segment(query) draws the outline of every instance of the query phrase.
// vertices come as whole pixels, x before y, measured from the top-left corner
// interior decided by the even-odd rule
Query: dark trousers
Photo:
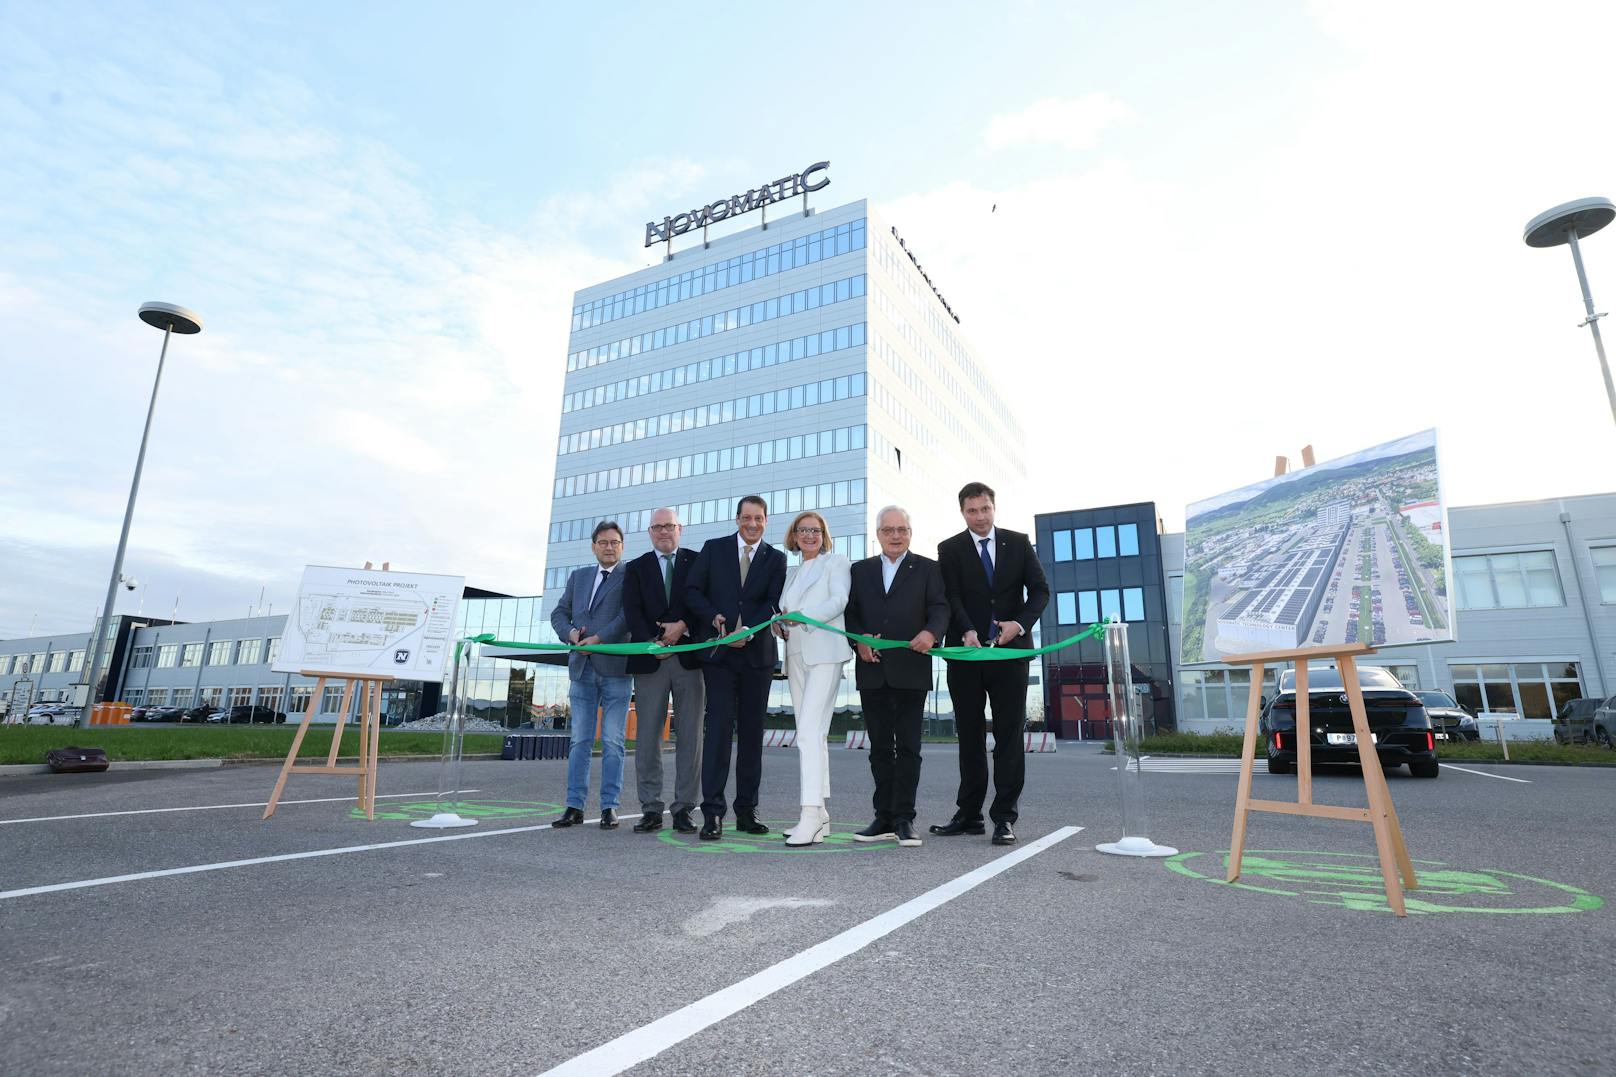
[[[1016,823],[1025,770],[1024,739],[1028,662],[1019,660],[948,662],[947,679],[954,707],[959,747],[960,780],[955,818],[968,822],[981,822],[988,781],[985,707],[991,705],[995,738],[993,777],[995,795],[988,815],[994,823]]]
[[[736,811],[756,811],[759,794],[763,724],[773,671],[755,668],[744,662],[738,653],[725,655],[703,667],[706,692],[702,770],[702,813],[722,817],[726,810],[726,789],[729,779],[732,739],[736,740],[735,757],[736,786],[734,804]]]
[[[859,691],[868,734],[869,761],[874,782],[873,808],[876,819],[890,822],[913,821],[916,814],[916,794],[922,762],[921,752],[925,689],[879,688]]]

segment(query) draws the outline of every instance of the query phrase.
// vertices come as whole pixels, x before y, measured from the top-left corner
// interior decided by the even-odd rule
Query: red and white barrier
[[[796,739],[796,729],[765,729],[764,732],[763,747],[793,747]]]
[[[865,730],[848,730],[845,746],[848,749],[868,749],[867,734]]]
[[[1026,731],[1024,735],[1025,740],[1024,747],[1026,753],[1053,753],[1057,751],[1056,739],[1052,733],[1047,731]],[[997,743],[991,731],[986,738],[986,746],[988,751],[992,751]]]

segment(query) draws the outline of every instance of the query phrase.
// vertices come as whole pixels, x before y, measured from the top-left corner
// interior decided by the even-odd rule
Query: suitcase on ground
[[[77,773],[106,771],[110,766],[104,749],[96,747],[64,747],[49,750],[46,754],[46,763],[54,773]]]

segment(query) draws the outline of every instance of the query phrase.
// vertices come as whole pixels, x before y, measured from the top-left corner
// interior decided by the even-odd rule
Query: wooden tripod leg
[[[367,819],[374,821],[374,816],[379,764],[379,742],[381,711],[382,682],[372,682],[371,707],[368,719],[371,730],[369,738],[369,752],[367,764]]]
[[[1295,703],[1297,802],[1301,805],[1312,805],[1311,715],[1307,660],[1303,658],[1296,663],[1295,674]]]
[[[1398,917],[1406,916],[1403,890],[1399,876],[1401,866],[1395,852],[1398,842],[1394,841],[1389,820],[1391,814],[1390,797],[1376,748],[1372,739],[1354,660],[1349,655],[1341,655],[1338,662],[1353,722],[1368,804],[1368,809],[1376,843],[1386,897],[1389,905]],[[1407,870],[1412,873],[1411,864]]]
[[[1260,689],[1264,668],[1260,662],[1253,666],[1243,745],[1241,770],[1239,775],[1235,817],[1230,847],[1226,880],[1231,883],[1238,879],[1241,869],[1251,795],[1256,742],[1260,708]],[[1119,765],[1126,764],[1119,755]]]
[[[315,703],[323,689],[325,678],[317,678],[313,694],[302,718],[262,818],[266,820],[273,815],[297,756],[313,715]]]
[[[359,681],[359,704],[356,725],[359,736],[358,759],[358,795],[357,802],[360,810],[366,810],[368,803],[369,772],[368,774],[370,730],[369,719],[371,689],[374,682],[368,681]]]
[[[327,759],[327,767],[335,767],[339,754],[340,743],[345,727],[354,688],[356,682],[350,679],[346,685],[339,711],[337,720],[334,726],[332,739]]]

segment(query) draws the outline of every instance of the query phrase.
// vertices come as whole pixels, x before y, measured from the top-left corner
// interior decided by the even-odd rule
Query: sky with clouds
[[[1445,492],[1458,505],[1616,489],[1616,440],[1567,254],[1521,244],[1524,221],[1558,201],[1616,191],[1616,142],[1600,126],[1612,94],[1597,53],[1546,46],[1545,28],[1575,26],[1585,42],[1612,41],[1616,9],[1607,4],[1234,3],[1094,4],[819,3],[809,8],[676,8],[671,5],[50,5],[0,0],[0,402],[0,637],[84,629],[105,588],[161,338],[133,315],[150,298],[197,309],[207,328],[170,348],[125,571],[144,585],[119,608],[200,620],[288,604],[302,564],[383,561],[520,594],[539,590],[572,291],[645,265],[644,221],[830,159],[829,206],[863,196],[881,202],[954,306],[978,351],[1015,389],[1030,434],[1035,511],[1154,499],[1168,528],[1182,528],[1185,504],[1248,483],[1309,441],[1323,460],[1433,426],[1441,429]],[[1616,303],[1616,230],[1584,247],[1595,296]]]

